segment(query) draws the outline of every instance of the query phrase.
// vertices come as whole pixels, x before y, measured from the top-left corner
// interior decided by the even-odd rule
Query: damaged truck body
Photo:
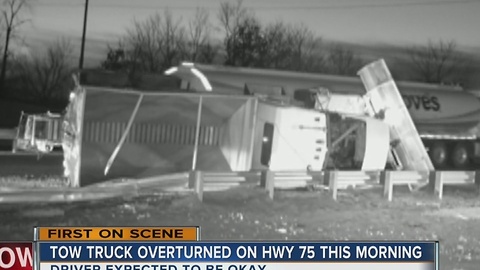
[[[327,148],[325,115],[317,111],[289,106],[280,106],[267,102],[260,102],[257,98],[248,96],[226,96],[210,94],[150,93],[112,89],[79,86],[74,90],[74,95],[63,118],[63,144],[65,172],[72,186],[83,186],[117,178],[137,178],[195,170],[212,171],[246,171],[263,168],[306,169],[308,165],[317,170],[321,170]],[[279,157],[288,155],[288,159]],[[35,134],[29,135],[38,138]]]
[[[16,150],[35,151],[45,154],[61,143],[63,149],[65,174],[71,187],[81,187],[113,179],[126,178],[132,179],[188,171],[238,172],[270,170],[281,171],[321,171],[327,167],[331,148],[354,130],[358,132],[356,152],[362,170],[384,170],[388,162],[398,169],[433,172],[434,168],[408,111],[384,61],[380,60],[364,67],[358,72],[367,92],[363,96],[343,96],[319,91],[316,95],[314,108],[304,108],[296,103],[266,95],[232,95],[218,94],[203,77],[180,76],[186,85],[197,85],[197,92],[166,92],[158,93],[77,85],[70,95],[70,102],[63,115],[25,115],[20,122],[14,145]],[[340,115],[342,119],[350,119],[356,124],[343,134],[333,138],[329,119],[332,114]],[[325,107],[325,99],[331,104],[338,102],[339,106]]]
[[[478,168],[480,157],[480,99],[472,93],[458,86],[402,81],[395,82],[416,128],[428,152],[435,169],[440,170],[462,170]],[[335,75],[249,68],[227,67],[201,64],[195,66],[208,78],[215,91],[222,91],[227,93],[258,92],[263,93],[267,92],[274,93],[279,96],[300,100],[306,107],[314,108],[317,91],[321,88],[332,95],[347,97],[352,101],[347,106],[355,106],[357,100],[365,94],[365,87],[361,78]],[[338,104],[331,100],[328,110],[345,110],[342,104]]]

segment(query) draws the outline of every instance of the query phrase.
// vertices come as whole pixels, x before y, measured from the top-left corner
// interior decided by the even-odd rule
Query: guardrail
[[[409,186],[410,190],[417,189],[429,185],[430,183],[434,185],[434,194],[442,199],[444,185],[469,185],[476,186],[480,195],[480,171],[438,171],[428,172],[406,171],[303,171],[273,171],[267,170],[260,172],[209,172],[195,171],[190,173],[189,180],[189,188],[193,189],[200,201],[202,201],[204,191],[218,191],[245,184],[254,184],[265,189],[269,197],[273,200],[276,189],[305,187],[313,185],[318,185],[328,188],[334,200],[338,200],[338,190],[359,187],[383,186],[383,194],[389,201],[393,201],[393,191],[395,186]]]
[[[436,171],[435,174],[435,182],[434,191],[436,195],[438,195],[439,199],[442,199],[443,195],[443,189],[444,185],[476,185],[480,193],[480,171]]]
[[[423,186],[428,185],[430,173],[428,172],[406,171],[385,171],[383,178],[384,182],[384,196],[388,198],[388,201],[392,201],[393,193],[393,187],[400,185],[407,185],[410,187],[413,185],[419,187]]]
[[[435,196],[442,200],[444,185],[462,185],[475,186],[480,194],[480,171],[441,171],[427,172],[405,171],[297,171],[266,171],[258,172],[214,172],[196,171],[154,176],[140,179],[132,179],[126,182],[113,183],[109,182],[82,188],[56,189],[47,189],[44,198],[48,198],[62,196],[61,200],[75,200],[75,194],[83,194],[77,200],[89,198],[88,193],[101,189],[105,196],[115,196],[124,192],[132,192],[142,189],[158,188],[167,191],[181,191],[194,192],[200,201],[203,201],[204,192],[226,190],[233,187],[246,186],[262,187],[272,200],[276,189],[294,188],[318,185],[328,189],[334,200],[338,200],[338,191],[342,189],[375,186],[383,189],[383,195],[392,201],[394,187],[404,185],[420,187],[430,184],[433,189]],[[1,199],[5,201],[40,200],[38,196],[30,198],[34,192],[38,193],[38,189],[19,189],[18,194],[23,195],[16,199],[12,191],[7,192],[9,199]],[[5,195],[0,192],[0,197]]]
[[[344,189],[350,187],[362,186],[369,185],[369,186],[374,185],[380,185],[380,172],[358,171],[330,171],[328,175],[329,175],[328,179],[329,183],[329,188],[332,194],[334,200],[337,200],[338,189]]]
[[[200,201],[203,201],[203,195],[204,191],[216,191],[225,190],[234,187],[249,183],[258,184],[258,179],[260,175],[258,172],[212,172],[194,171],[190,173],[189,179],[189,183],[188,187],[194,190],[195,193]]]
[[[268,194],[271,199],[273,199],[274,193],[275,188],[282,189],[289,188],[293,188],[304,187],[310,185],[316,185],[323,184],[325,175],[325,172],[290,171],[273,171],[267,170],[261,172],[260,177],[260,185],[266,189]]]

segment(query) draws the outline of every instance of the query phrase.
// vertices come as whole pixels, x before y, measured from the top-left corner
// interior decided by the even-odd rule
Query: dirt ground
[[[338,201],[334,201],[327,191],[319,190],[276,191],[274,200],[270,200],[263,190],[257,187],[245,187],[219,192],[205,193],[203,204],[192,194],[172,194],[154,193],[132,198],[118,198],[109,200],[75,203],[37,204],[0,204],[0,240],[33,240],[33,226],[148,226],[201,225],[201,237],[205,240],[317,240],[321,241],[340,240],[440,240],[441,270],[480,270],[480,196],[472,189],[447,188],[441,201],[436,198],[428,190],[411,193],[408,189],[396,188],[393,202],[389,202],[381,196],[381,189],[361,190],[348,190],[341,192]]]

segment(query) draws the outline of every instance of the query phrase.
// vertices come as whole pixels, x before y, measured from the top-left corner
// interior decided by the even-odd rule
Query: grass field
[[[475,270],[480,269],[480,198],[475,190],[470,189],[446,188],[443,200],[438,200],[428,191],[420,191],[412,194],[408,189],[396,188],[393,202],[389,202],[381,196],[381,190],[348,190],[340,193],[339,199],[336,203],[326,191],[279,191],[275,193],[275,199],[271,201],[262,189],[255,187],[244,187],[221,192],[206,193],[201,204],[193,194],[174,194],[150,193],[143,196],[77,203],[43,204],[0,204],[0,240],[32,240],[33,226],[140,226],[201,225],[201,237],[206,240],[439,240],[441,245],[441,270]]]

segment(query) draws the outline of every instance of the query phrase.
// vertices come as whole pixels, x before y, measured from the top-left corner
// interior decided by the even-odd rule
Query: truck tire
[[[448,158],[448,150],[447,145],[443,142],[435,142],[430,145],[429,154],[430,157],[433,164],[436,169],[441,169],[446,167],[447,166]]]
[[[471,153],[467,143],[465,143],[461,142],[456,144],[451,153],[451,161],[453,166],[458,169],[464,169],[468,167],[470,165]]]

